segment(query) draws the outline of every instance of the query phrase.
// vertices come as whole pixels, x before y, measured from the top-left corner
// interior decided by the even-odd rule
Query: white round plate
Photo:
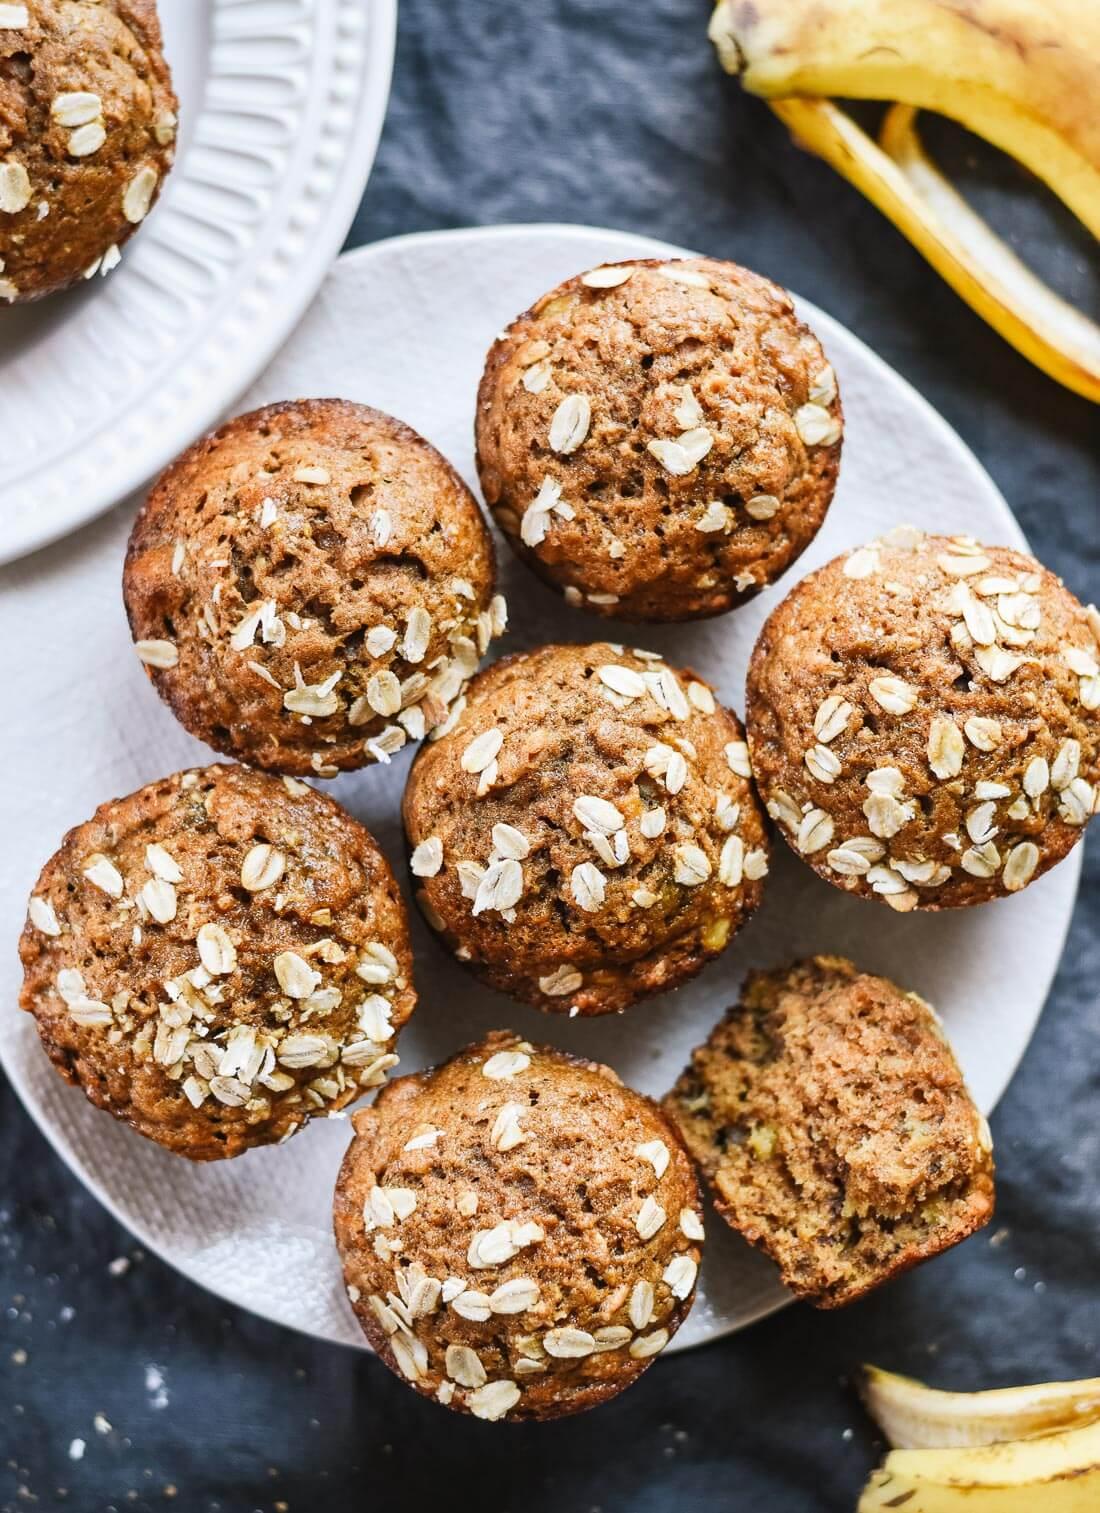
[[[400,1044],[403,1071],[441,1059],[490,1028],[507,1026],[608,1062],[629,1082],[652,1094],[663,1093],[734,996],[746,966],[779,964],[813,951],[842,952],[922,993],[940,1008],[976,1097],[986,1111],[997,1101],[1026,1046],[1055,973],[1078,882],[1080,850],[1020,896],[970,910],[902,916],[829,887],[778,842],[762,908],[724,956],[684,989],[608,1019],[574,1021],[540,1014],[479,987],[435,942],[411,906],[421,1004]],[[362,1344],[343,1292],[330,1232],[330,1194],[349,1131],[346,1121],[317,1122],[284,1146],[196,1167],[131,1134],[60,1081],[42,1054],[31,1019],[14,1011],[18,979],[10,948],[0,958],[7,1003],[0,1048],[12,1081],[60,1154],[121,1221],[185,1274],[231,1301],[325,1339]],[[672,254],[675,249],[621,233],[560,226],[518,226],[407,237],[358,250],[339,259],[305,320],[246,399],[249,405],[290,397],[339,395],[375,405],[404,418],[438,445],[473,482],[472,419],[482,359],[496,331],[562,277],[609,259]],[[119,581],[129,510],[34,559],[29,572],[0,572],[0,643],[22,648],[9,673],[8,707],[20,710],[20,740],[8,744],[4,787],[10,803],[0,855],[1,939],[14,940],[36,872],[65,830],[105,799],[207,757],[151,691],[132,652],[120,600]],[[779,587],[732,615],[690,626],[622,629],[622,635],[691,665],[716,682],[727,702],[741,710],[746,660],[764,616],[799,574],[903,520],[1022,547],[1021,533],[989,478],[954,433],[907,384],[834,320],[801,301],[837,370],[848,422],[839,490],[820,537]],[[784,1301],[771,1264],[747,1248],[712,1213],[700,1297],[675,1346],[694,1345],[745,1325]],[[501,546],[499,560],[514,619],[506,647],[617,636],[615,625],[566,608]],[[340,778],[330,788],[376,834],[405,882],[398,810],[409,750],[389,765]]]
[[[139,487],[226,409],[265,365],[305,311],[346,237],[374,157],[388,98],[396,19],[394,0],[158,0],[167,53],[180,101],[180,153],[158,204],[126,248],[115,272],[33,305],[0,308],[0,411],[7,443],[0,485],[0,562],[9,561],[84,524]]]

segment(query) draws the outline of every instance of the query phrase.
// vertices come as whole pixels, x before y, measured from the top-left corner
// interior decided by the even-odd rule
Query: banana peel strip
[[[800,143],[828,162],[882,211],[968,304],[1020,352],[1058,382],[1100,404],[1100,327],[1059,297],[1034,275],[958,194],[926,156],[915,129],[915,109],[902,105],[892,106],[884,122],[881,146],[868,136],[849,115],[828,99],[772,98],[767,103]]]
[[[1027,1439],[1100,1421],[1100,1378],[1040,1384],[975,1392],[953,1392],[932,1388],[919,1381],[869,1365],[863,1368],[860,1386],[864,1404],[893,1449],[963,1448]]]
[[[904,1508],[905,1513],[1095,1513],[1100,1495],[1100,1424],[1092,1424],[1036,1438],[975,1448],[895,1450],[888,1455],[881,1470],[874,1472],[860,1499],[858,1513],[879,1513]]]

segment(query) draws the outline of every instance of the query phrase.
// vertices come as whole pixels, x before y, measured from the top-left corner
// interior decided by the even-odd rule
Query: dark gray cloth
[[[0,1291],[5,1312],[0,1370],[0,1508],[248,1513],[285,1506],[293,1513],[476,1507],[484,1513],[849,1512],[878,1450],[847,1377],[865,1359],[962,1388],[1100,1372],[1099,1013],[1100,868],[1094,839],[1061,974],[1024,1064],[993,1120],[999,1159],[999,1210],[990,1231],[850,1311],[828,1316],[799,1306],[720,1344],[659,1363],[636,1388],[597,1413],[541,1429],[485,1425],[450,1415],[416,1397],[369,1358],[291,1335],[220,1305],[151,1258],[133,1257],[133,1241],[72,1181],[6,1089],[0,1150]],[[792,147],[770,113],[719,73],[704,38],[705,0],[404,0],[389,124],[350,244],[408,231],[493,221],[566,220],[639,230],[748,263],[818,302],[902,371],[959,430],[998,481],[1039,553],[1083,598],[1100,595],[1097,410],[1046,380],[983,325],[866,202],[823,165]],[[1084,301],[1097,289],[1087,241],[1038,191],[949,132],[934,139],[1018,244]],[[995,1026],[999,984],[989,982],[989,1018]],[[74,1438],[88,1441],[82,1460],[68,1458]],[[124,1274],[107,1270],[114,1257],[131,1258]],[[97,1411],[114,1427],[96,1432]]]

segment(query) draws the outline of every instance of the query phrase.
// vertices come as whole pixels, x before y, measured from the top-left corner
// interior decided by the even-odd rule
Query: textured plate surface
[[[130,511],[121,509],[88,532],[0,575],[0,643],[21,645],[8,707],[20,710],[21,740],[5,756],[8,808],[0,857],[0,982],[4,997],[0,1049],[13,1082],[59,1152],[100,1199],[151,1248],[222,1297],[320,1337],[359,1344],[357,1329],[343,1296],[329,1221],[332,1184],[349,1134],[346,1122],[317,1123],[284,1146],[201,1168],[171,1157],[95,1110],[52,1072],[29,1019],[15,1011],[18,977],[11,949],[35,875],[67,827],[86,818],[97,803],[209,755],[179,728],[148,686],[131,650],[118,589]],[[686,988],[612,1019],[571,1022],[543,1015],[480,988],[440,949],[413,910],[420,1006],[400,1044],[403,1071],[440,1059],[489,1028],[507,1026],[608,1062],[639,1089],[661,1094],[735,994],[746,966],[772,966],[812,951],[842,952],[924,994],[941,1009],[978,1102],[988,1111],[1000,1096],[1027,1044],[1054,975],[1077,886],[1081,849],[1020,896],[966,911],[902,916],[829,887],[778,843],[763,906],[728,952]],[[247,403],[330,393],[372,403],[405,418],[438,445],[471,481],[473,400],[484,354],[494,334],[546,287],[600,261],[672,250],[637,237],[573,227],[513,227],[402,238],[340,258],[303,323],[250,394]],[[747,656],[766,612],[801,574],[845,548],[905,520],[1022,546],[1022,536],[995,487],[953,431],[891,370],[825,314],[800,301],[835,364],[844,398],[847,432],[839,492],[820,537],[782,584],[737,613],[693,626],[624,629],[627,638],[697,667],[740,712]],[[701,1295],[675,1346],[703,1342],[760,1318],[785,1300],[769,1263],[750,1251],[712,1213]],[[500,546],[500,561],[513,619],[507,650],[555,639],[615,638],[614,625],[565,608]],[[405,883],[398,811],[409,751],[389,766],[346,776],[328,786],[376,835]]]
[[[384,116],[393,57],[396,0],[159,0],[167,53],[181,102],[181,150],[160,202],[124,250],[122,264],[111,275],[31,306],[0,309],[0,407],[7,444],[0,486],[0,561],[8,561],[90,520],[136,488],[220,414],[260,371],[305,310],[343,241],[360,200]]]

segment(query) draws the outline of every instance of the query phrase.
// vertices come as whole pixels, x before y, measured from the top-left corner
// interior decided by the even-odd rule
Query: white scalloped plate
[[[181,152],[160,201],[123,253],[122,263],[111,275],[34,305],[0,309],[0,408],[7,445],[0,485],[0,562],[12,560],[93,518],[137,488],[224,412],[267,362],[305,310],[336,256],[361,198],[384,118],[393,58],[397,0],[159,0],[167,53],[181,101]]]
[[[743,971],[817,951],[840,951],[920,992],[940,1007],[975,1096],[986,1111],[998,1100],[1027,1044],[1056,970],[1077,887],[1081,849],[1017,897],[969,910],[902,916],[829,887],[778,842],[761,910],[722,958],[680,991],[638,1006],[621,1017],[573,1022],[540,1014],[481,988],[440,948],[411,907],[420,1005],[399,1046],[404,1071],[442,1059],[489,1028],[507,1026],[606,1061],[646,1093],[661,1094],[736,993]],[[482,359],[496,331],[562,277],[606,260],[674,253],[675,249],[622,233],[559,226],[521,226],[413,236],[366,247],[340,258],[300,327],[241,405],[333,392],[378,405],[421,429],[473,481],[472,418]],[[331,1188],[349,1133],[347,1122],[317,1122],[284,1146],[199,1168],[173,1157],[98,1112],[53,1073],[28,1017],[11,1009],[0,1020],[0,1055],[17,1090],[63,1158],[124,1224],[194,1281],[266,1317],[329,1340],[363,1344],[342,1289],[330,1228]],[[99,801],[209,756],[154,697],[132,653],[118,588],[130,512],[120,510],[92,530],[0,575],[0,644],[22,648],[9,673],[8,706],[20,710],[21,738],[5,752],[5,792],[13,797],[0,851],[0,940],[14,940],[36,872],[68,826],[86,818]],[[820,536],[779,586],[736,613],[692,626],[624,628],[624,634],[702,672],[739,711],[748,654],[765,614],[800,575],[846,548],[905,520],[1022,546],[1024,538],[994,485],[954,432],[903,380],[827,314],[800,300],[838,370],[848,427],[838,493]],[[711,1215],[699,1300],[673,1347],[690,1346],[743,1327],[785,1301],[771,1265]],[[567,609],[500,545],[499,559],[514,621],[505,647],[617,636],[615,625]],[[375,834],[405,882],[398,810],[410,752],[389,765],[340,778],[331,789]],[[14,1006],[19,977],[11,949],[0,953],[0,993]]]

